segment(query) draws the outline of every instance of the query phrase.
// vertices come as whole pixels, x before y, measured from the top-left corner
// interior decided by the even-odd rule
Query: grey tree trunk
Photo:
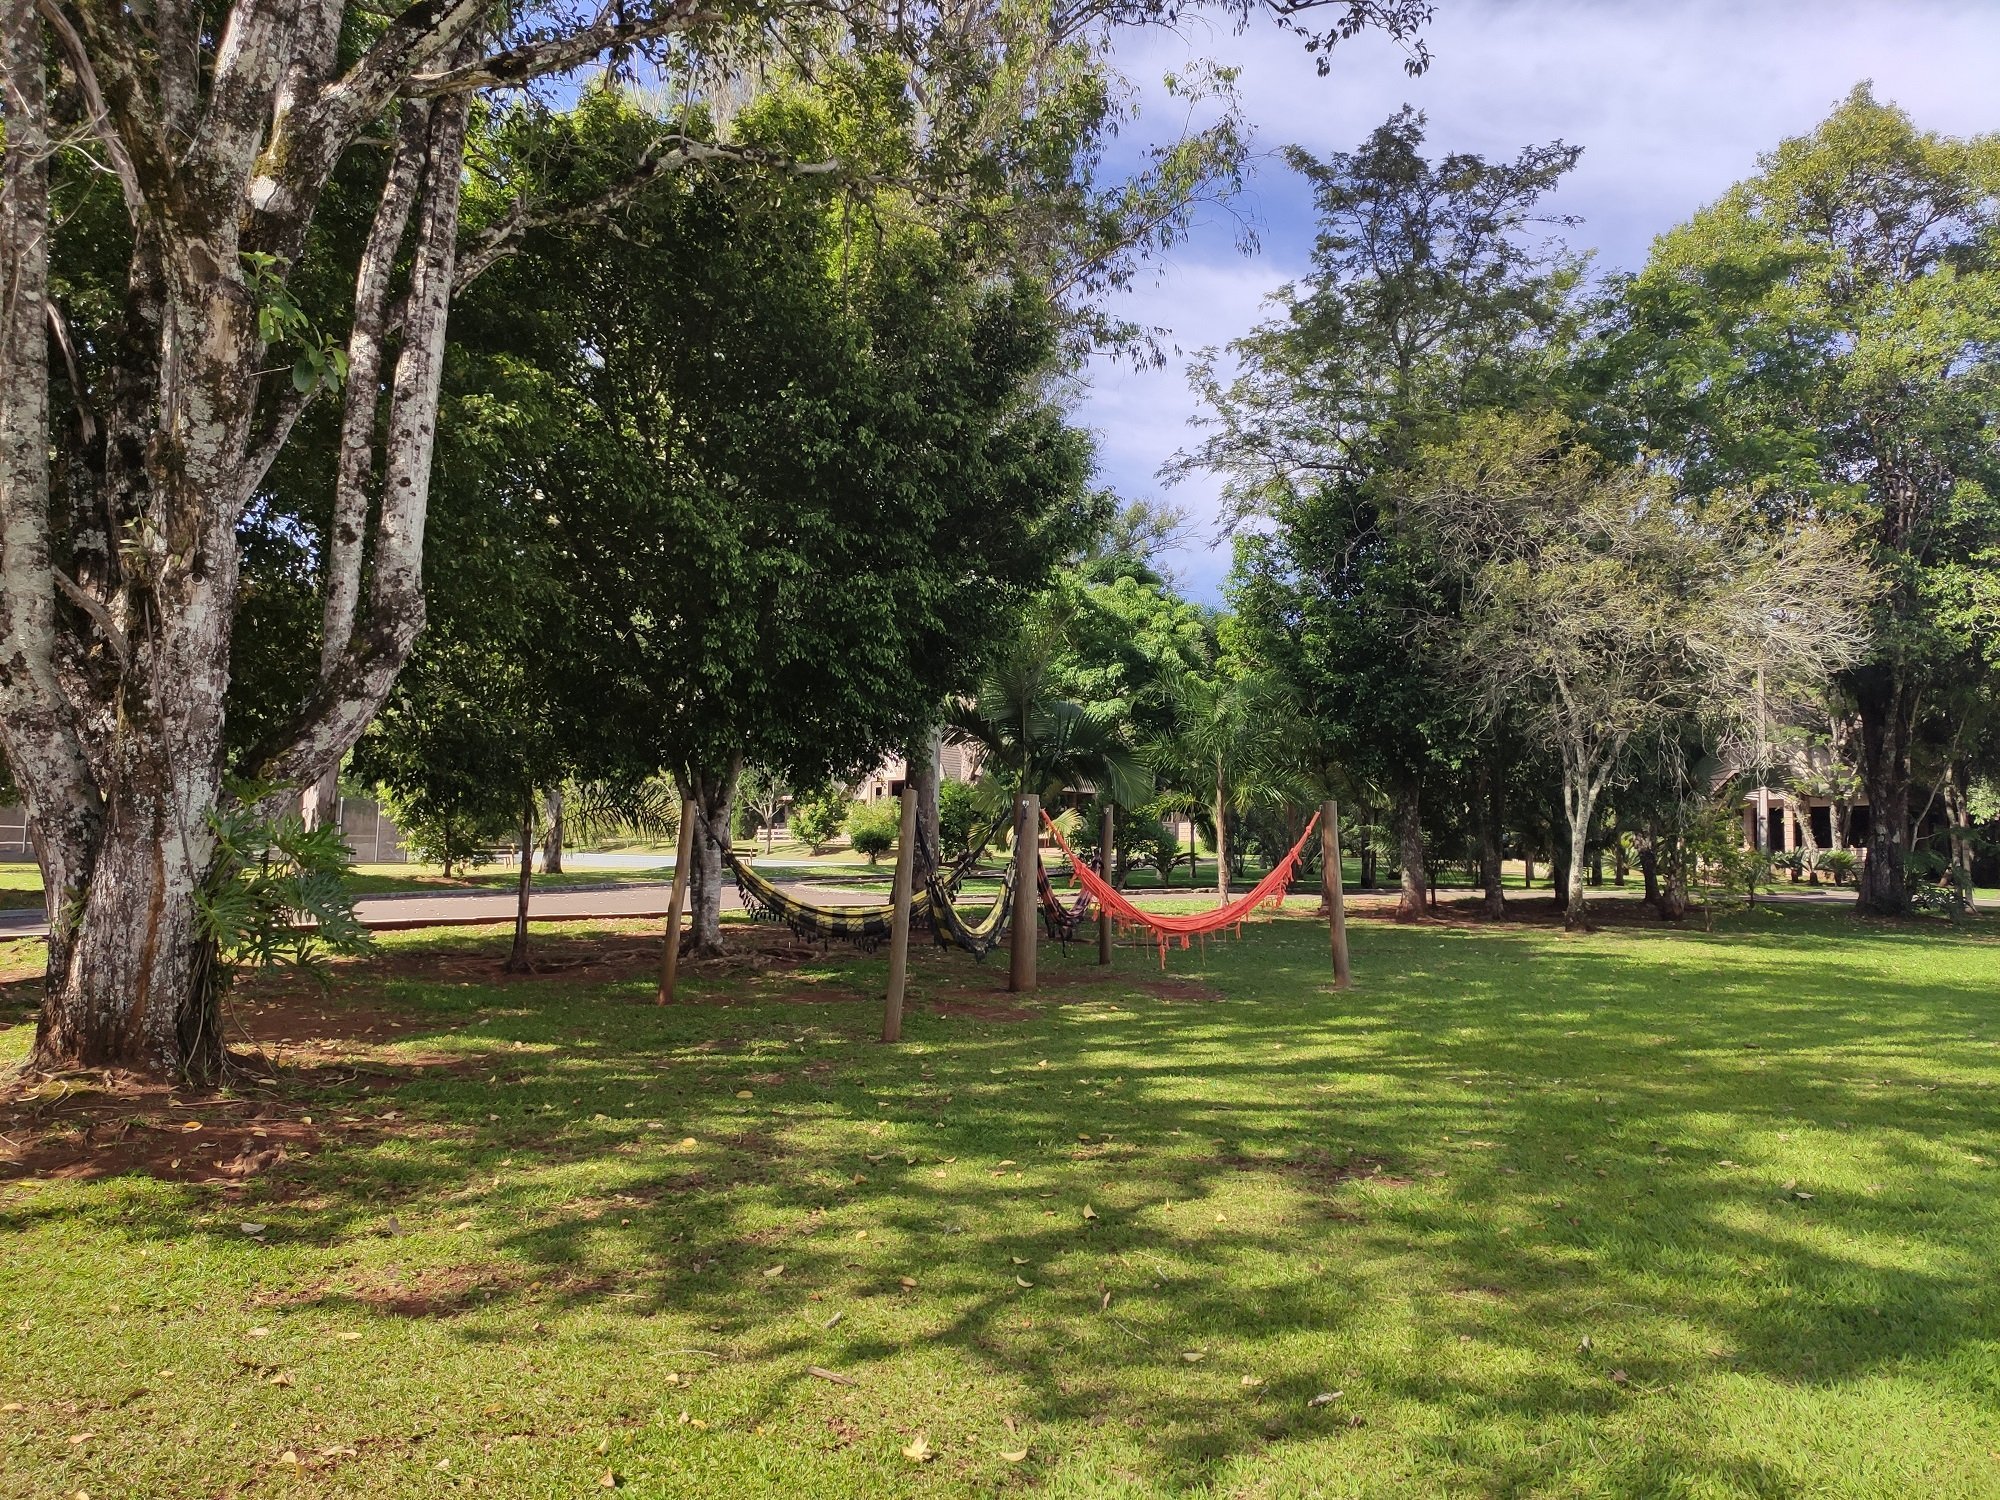
[[[939,793],[942,770],[942,739],[940,730],[934,726],[915,737],[906,751],[906,783],[915,791],[917,824],[916,852],[919,858],[913,874],[919,888],[930,871],[926,863],[942,857],[940,826]]]
[[[543,858],[543,870],[545,874],[559,874],[563,872],[564,841],[564,795],[560,785],[546,793],[544,834],[542,844]]]
[[[1426,915],[1425,843],[1421,821],[1420,786],[1413,782],[1397,788],[1392,815],[1397,835],[1401,875],[1395,920],[1402,922],[1421,921]]]
[[[1951,866],[1967,910],[1971,909],[1973,885],[1973,847],[1969,793],[1970,778],[1965,764],[1959,761],[1947,768],[1943,791],[1949,833]]]
[[[537,830],[537,809],[535,797],[530,793],[524,800],[520,825],[516,915],[512,947],[504,968],[506,972],[532,972],[532,965],[529,948],[528,925]]]
[[[691,921],[681,948],[684,956],[698,958],[719,956],[723,951],[720,921],[722,895],[728,879],[723,851],[732,848],[732,823],[736,788],[743,758],[734,756],[722,772],[697,772],[683,780],[683,796],[694,800],[697,815],[688,884]]]

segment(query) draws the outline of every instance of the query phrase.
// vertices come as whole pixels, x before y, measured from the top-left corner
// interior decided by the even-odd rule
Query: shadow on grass
[[[495,1305],[539,1313],[605,1306],[700,1324],[716,1350],[768,1373],[750,1421],[764,1422],[817,1388],[805,1365],[874,1370],[926,1347],[1022,1395],[1030,1421],[1126,1429],[1157,1480],[1223,1484],[1235,1464],[1360,1423],[1394,1424],[1429,1464],[1496,1494],[1535,1490],[1581,1462],[1618,1493],[1705,1478],[1734,1494],[1794,1494],[1788,1469],[1703,1442],[1699,1417],[1593,1460],[1573,1432],[1724,1373],[1801,1390],[1947,1366],[2000,1335],[2000,1314],[1982,1251],[1996,1226],[1985,1154],[1994,1138],[1993,930],[1853,933],[1837,915],[1752,913],[1712,934],[1621,932],[1578,941],[1525,931],[1357,930],[1357,991],[1328,990],[1317,924],[1279,920],[1160,975],[1143,954],[1106,973],[1050,950],[1047,988],[1018,1022],[935,1011],[999,1001],[1005,970],[926,949],[915,954],[910,1048],[875,1044],[881,960],[791,947],[689,975],[687,1005],[650,1006],[650,953],[633,928],[542,936],[550,975],[500,983],[472,938],[413,940],[345,976],[316,1013],[345,1038],[340,1063],[281,1074],[266,1103],[326,1120],[326,1150],[244,1190],[279,1242],[335,1249],[393,1229],[476,1212],[503,1225],[470,1265],[430,1238],[394,1277],[353,1269],[284,1290],[286,1305],[446,1320]],[[0,1200],[0,1234],[58,1213],[107,1234],[212,1235],[213,1194],[192,1186],[130,1218],[127,1204]],[[1255,1397],[1227,1402],[1186,1378],[1235,1359],[1283,1367],[1236,1369]],[[882,1310],[834,1329],[806,1306]],[[354,1018],[381,1016],[401,1029],[364,1042]],[[1309,1404],[1343,1379],[1355,1394]],[[468,1318],[464,1339],[502,1336]]]

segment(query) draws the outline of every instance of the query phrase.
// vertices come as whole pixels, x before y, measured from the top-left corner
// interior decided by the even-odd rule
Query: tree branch
[[[66,63],[75,76],[92,129],[103,147],[121,187],[130,222],[137,224],[145,207],[145,196],[134,163],[123,138],[114,123],[94,67],[80,35],[55,0],[38,0],[37,11],[56,39]]]

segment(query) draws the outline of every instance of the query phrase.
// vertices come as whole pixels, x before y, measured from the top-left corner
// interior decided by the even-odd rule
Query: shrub
[[[886,799],[873,805],[857,801],[852,804],[847,814],[846,825],[851,846],[872,864],[895,846],[899,832],[900,804]]]
[[[1836,885],[1845,885],[1856,873],[1858,866],[1857,858],[1851,851],[1844,849],[1822,851],[1818,860],[1818,869],[1831,875]]]
[[[938,789],[939,837],[945,859],[953,859],[967,852],[976,837],[989,825],[989,815],[976,788],[971,783],[943,780]]]
[[[848,798],[837,788],[829,786],[796,800],[791,811],[790,831],[816,854],[839,833],[846,821],[849,811]]]

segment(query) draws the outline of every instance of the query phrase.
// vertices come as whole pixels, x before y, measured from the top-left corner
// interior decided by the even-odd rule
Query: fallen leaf
[[[204,1128],[202,1122],[195,1120],[190,1120],[183,1123],[180,1128],[184,1133],[199,1132]]]
[[[359,1341],[363,1336],[361,1332],[349,1330],[336,1333],[336,1338],[342,1341]]]
[[[263,1223],[245,1222],[238,1225],[239,1229],[243,1234],[253,1236],[263,1234],[268,1227]]]
[[[19,1412],[27,1410],[25,1404],[17,1401],[10,1401],[0,1405],[0,1412]]]
[[[88,1431],[71,1435],[67,1440],[72,1446],[80,1445],[94,1438],[96,1433]]]
[[[1622,1369],[1614,1369],[1609,1377],[1614,1384],[1622,1386],[1629,1383],[1629,1377],[1626,1371]]]
[[[817,1365],[807,1367],[806,1373],[810,1376],[848,1387],[857,1387],[860,1383],[851,1377]]]
[[[1320,1393],[1309,1399],[1307,1404],[1310,1409],[1328,1405],[1341,1398],[1344,1392],[1340,1391],[1329,1391]]]
[[[606,1469],[597,1481],[599,1487],[609,1489],[616,1488],[618,1483],[616,1476],[611,1469]]]
[[[914,1278],[907,1276],[903,1276],[898,1279],[898,1284],[905,1289],[914,1289],[918,1284]]]
[[[268,1378],[265,1383],[273,1386],[290,1387],[295,1383],[290,1373],[280,1372]]]
[[[601,1455],[608,1454],[610,1447],[610,1443],[608,1437],[600,1439],[595,1451]]]
[[[297,1465],[300,1461],[296,1451],[288,1449],[279,1456],[279,1462]]]
[[[255,1338],[269,1337],[270,1331],[267,1327],[254,1327],[248,1331],[248,1336]]]
[[[1100,1313],[1107,1312],[1112,1298],[1112,1294],[1108,1289],[1103,1292],[1100,1303]]]
[[[1185,1362],[1194,1363],[1203,1360],[1207,1352],[1206,1348],[1197,1350],[1187,1350],[1182,1352],[1181,1357]]]
[[[1020,1266],[1028,1264],[1027,1259],[1020,1257],[1010,1257],[1013,1264]]]
[[[1012,1159],[1006,1159],[998,1162],[996,1165],[1001,1168],[1010,1167],[1017,1165],[1016,1161]]]
[[[1017,1286],[1024,1288],[1031,1288],[1035,1284],[1017,1275],[1016,1280]]]
[[[1263,1377],[1247,1374],[1240,1377],[1240,1386],[1247,1388],[1261,1387],[1265,1382]]]
[[[934,1455],[924,1435],[920,1434],[901,1450],[904,1455],[913,1461],[919,1463],[928,1462]]]
[[[1006,1461],[1012,1463],[1019,1463],[1025,1461],[1028,1456],[1029,1449],[1024,1448],[1017,1450],[1002,1450],[1000,1456]]]
[[[1083,1207],[1082,1218],[1087,1221],[1095,1221],[1098,1217],[1097,1213],[1091,1205],[1087,1204]]]
[[[767,1279],[774,1279],[782,1275],[786,1268],[782,1262],[765,1270],[762,1274]]]
[[[1018,1435],[1018,1425],[1015,1418],[1009,1415],[1003,1417],[1003,1424],[1010,1435]]]
[[[737,1091],[735,1097],[741,1099],[749,1099],[754,1097],[752,1091],[746,1089]]]
[[[864,1240],[868,1238],[869,1232],[864,1229],[856,1232],[854,1238],[858,1240]]]
[[[683,1149],[696,1147],[698,1143],[696,1138],[692,1137],[687,1137],[680,1140],[679,1145]]]
[[[836,1325],[844,1316],[844,1311],[836,1311],[822,1323],[822,1328],[829,1329]]]

